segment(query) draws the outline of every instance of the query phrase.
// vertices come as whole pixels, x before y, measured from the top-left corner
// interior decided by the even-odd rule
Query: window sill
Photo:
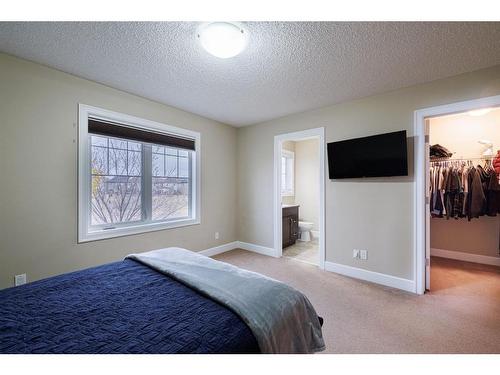
[[[78,243],[83,243],[126,236],[146,233],[150,232],[196,225],[200,224],[200,219],[182,219],[184,220],[156,223],[141,224],[133,226],[121,227],[113,229],[91,231],[89,232],[79,233],[78,239]]]

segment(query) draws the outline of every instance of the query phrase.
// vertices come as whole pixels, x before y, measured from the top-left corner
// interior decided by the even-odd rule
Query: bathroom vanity
[[[299,217],[299,205],[282,205],[282,249],[295,244],[298,237],[299,227],[298,229]]]

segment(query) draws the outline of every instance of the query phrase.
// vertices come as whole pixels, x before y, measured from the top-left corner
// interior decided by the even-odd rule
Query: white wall
[[[0,53],[0,176],[0,288],[12,286],[15,274],[27,273],[28,281],[121,259],[127,254],[170,246],[179,246],[194,250],[200,250],[237,240],[236,215],[236,129],[186,112],[23,60]],[[76,129],[78,102],[196,131],[201,132],[201,225],[191,226],[81,244],[77,244],[77,156]],[[220,240],[213,239],[215,231],[220,232]]]
[[[408,279],[414,279],[413,249],[414,245],[415,213],[413,207],[414,192],[413,149],[413,116],[416,109],[500,94],[500,66],[486,69],[366,98],[293,115],[238,130],[238,234],[239,240],[273,248],[273,144],[275,135],[312,128],[325,127],[326,142],[406,129],[409,137],[409,176],[405,177],[340,180],[327,180],[325,188],[326,196],[326,257],[328,261],[365,269]],[[367,249],[369,253],[367,261],[352,259],[352,249]]]
[[[295,142],[295,204],[299,204],[299,219],[303,221],[314,222],[313,230],[319,230],[319,139],[312,139]]]
[[[500,149],[500,108],[478,117],[472,116],[466,113],[440,117],[430,119],[430,144],[439,143],[455,153],[452,158],[471,158],[482,157],[483,146],[476,141],[483,139],[493,141],[495,152]],[[465,219],[453,220],[455,219],[431,218],[431,248],[442,249],[496,257],[499,257],[500,225],[500,216],[492,217],[485,216],[469,221]],[[480,160],[475,163],[482,163]]]

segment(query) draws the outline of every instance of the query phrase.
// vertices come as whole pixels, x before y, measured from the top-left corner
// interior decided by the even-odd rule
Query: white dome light
[[[201,44],[206,51],[215,56],[221,58],[229,58],[238,55],[245,47],[247,43],[247,33],[240,27],[233,23],[221,22],[215,22],[200,26],[198,33],[198,38]]]

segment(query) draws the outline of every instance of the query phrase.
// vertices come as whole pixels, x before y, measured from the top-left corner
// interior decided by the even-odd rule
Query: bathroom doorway
[[[276,255],[311,264],[324,268],[325,254],[324,215],[324,128],[317,128],[298,132],[283,134],[275,136],[274,154],[274,246]]]

